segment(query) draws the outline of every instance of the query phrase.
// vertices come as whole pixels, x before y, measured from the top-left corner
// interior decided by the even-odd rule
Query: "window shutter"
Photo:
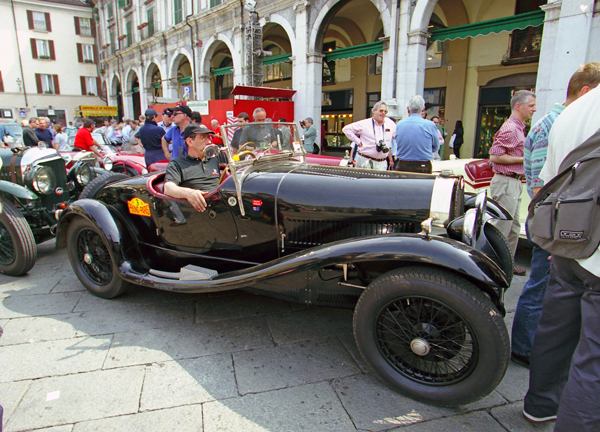
[[[78,62],[83,63],[83,59],[82,44],[78,43],[75,45],[77,46],[77,50]]]
[[[0,92],[4,92],[4,88],[3,83],[1,70],[0,73]]]
[[[49,13],[45,13],[46,29],[49,33],[50,32],[52,31],[51,26],[50,15]]]
[[[36,72],[35,76],[37,89],[37,93],[39,94],[43,93],[43,91],[41,79],[41,74],[37,74]]]
[[[91,33],[92,37],[96,37],[96,23],[94,19],[92,19],[94,18],[90,19]]]
[[[27,14],[28,26],[30,30],[33,30],[34,28],[33,15],[33,11],[29,10],[27,10]]]
[[[96,45],[94,43],[93,48],[93,56],[94,56],[93,60],[94,64],[97,64],[98,58],[98,54]]]
[[[55,53],[54,42],[55,41],[51,40],[49,42],[48,40],[49,46],[49,51],[51,60],[56,60]]]
[[[80,24],[79,17],[74,17],[75,27],[75,31],[76,35],[81,35]]]
[[[101,95],[101,81],[99,77],[96,77],[96,90],[97,96]],[[0,77],[1,79],[1,75]]]
[[[122,8],[121,9],[125,7],[125,0],[118,0],[118,8]]]
[[[37,59],[38,58],[37,47],[37,43],[36,39],[32,38],[30,40],[31,44],[32,56],[33,59]]]
[[[86,83],[86,79],[84,76],[80,76],[80,80],[81,86],[82,95],[87,95]]]
[[[58,75],[52,75],[54,83],[54,93],[58,95],[59,93],[60,95],[60,90],[59,86]]]

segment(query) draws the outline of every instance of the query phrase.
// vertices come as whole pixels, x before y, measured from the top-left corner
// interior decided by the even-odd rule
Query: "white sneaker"
[[[541,423],[549,421],[553,421],[557,419],[557,415],[542,417],[536,417],[527,413],[524,409],[523,412],[524,418],[533,423]]]

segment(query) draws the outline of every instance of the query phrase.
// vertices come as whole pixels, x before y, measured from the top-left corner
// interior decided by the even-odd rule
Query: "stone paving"
[[[53,241],[38,245],[38,261],[28,275],[20,278],[0,277],[0,324],[5,330],[0,342],[0,403],[4,408],[4,431],[88,432],[97,431],[416,431],[515,431],[552,431],[553,423],[535,427],[521,417],[522,403],[528,384],[528,370],[511,362],[504,380],[492,394],[477,403],[456,408],[440,408],[417,402],[389,389],[374,376],[360,357],[352,335],[352,311],[297,305],[237,291],[215,294],[182,295],[135,287],[115,300],[102,300],[87,293],[72,271],[65,250],[55,251]],[[516,303],[526,277],[516,277],[506,297],[508,313],[506,322],[510,329]],[[530,249],[519,249],[516,263],[529,269]]]

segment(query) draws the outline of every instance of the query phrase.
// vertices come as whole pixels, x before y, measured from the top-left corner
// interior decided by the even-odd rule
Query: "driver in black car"
[[[218,157],[206,157],[205,148],[212,143],[210,135],[215,133],[203,125],[192,123],[184,129],[184,141],[188,150],[187,155],[171,159],[166,170],[164,189],[164,194],[177,198],[185,198],[198,212],[206,210],[206,201],[202,195],[217,188],[220,176],[220,169]]]

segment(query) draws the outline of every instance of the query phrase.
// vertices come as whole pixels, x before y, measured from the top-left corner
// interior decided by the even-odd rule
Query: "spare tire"
[[[79,199],[94,199],[98,192],[106,186],[112,183],[122,180],[130,178],[131,177],[127,175],[122,173],[109,172],[109,173],[96,178],[89,183],[83,190],[79,196]]]

